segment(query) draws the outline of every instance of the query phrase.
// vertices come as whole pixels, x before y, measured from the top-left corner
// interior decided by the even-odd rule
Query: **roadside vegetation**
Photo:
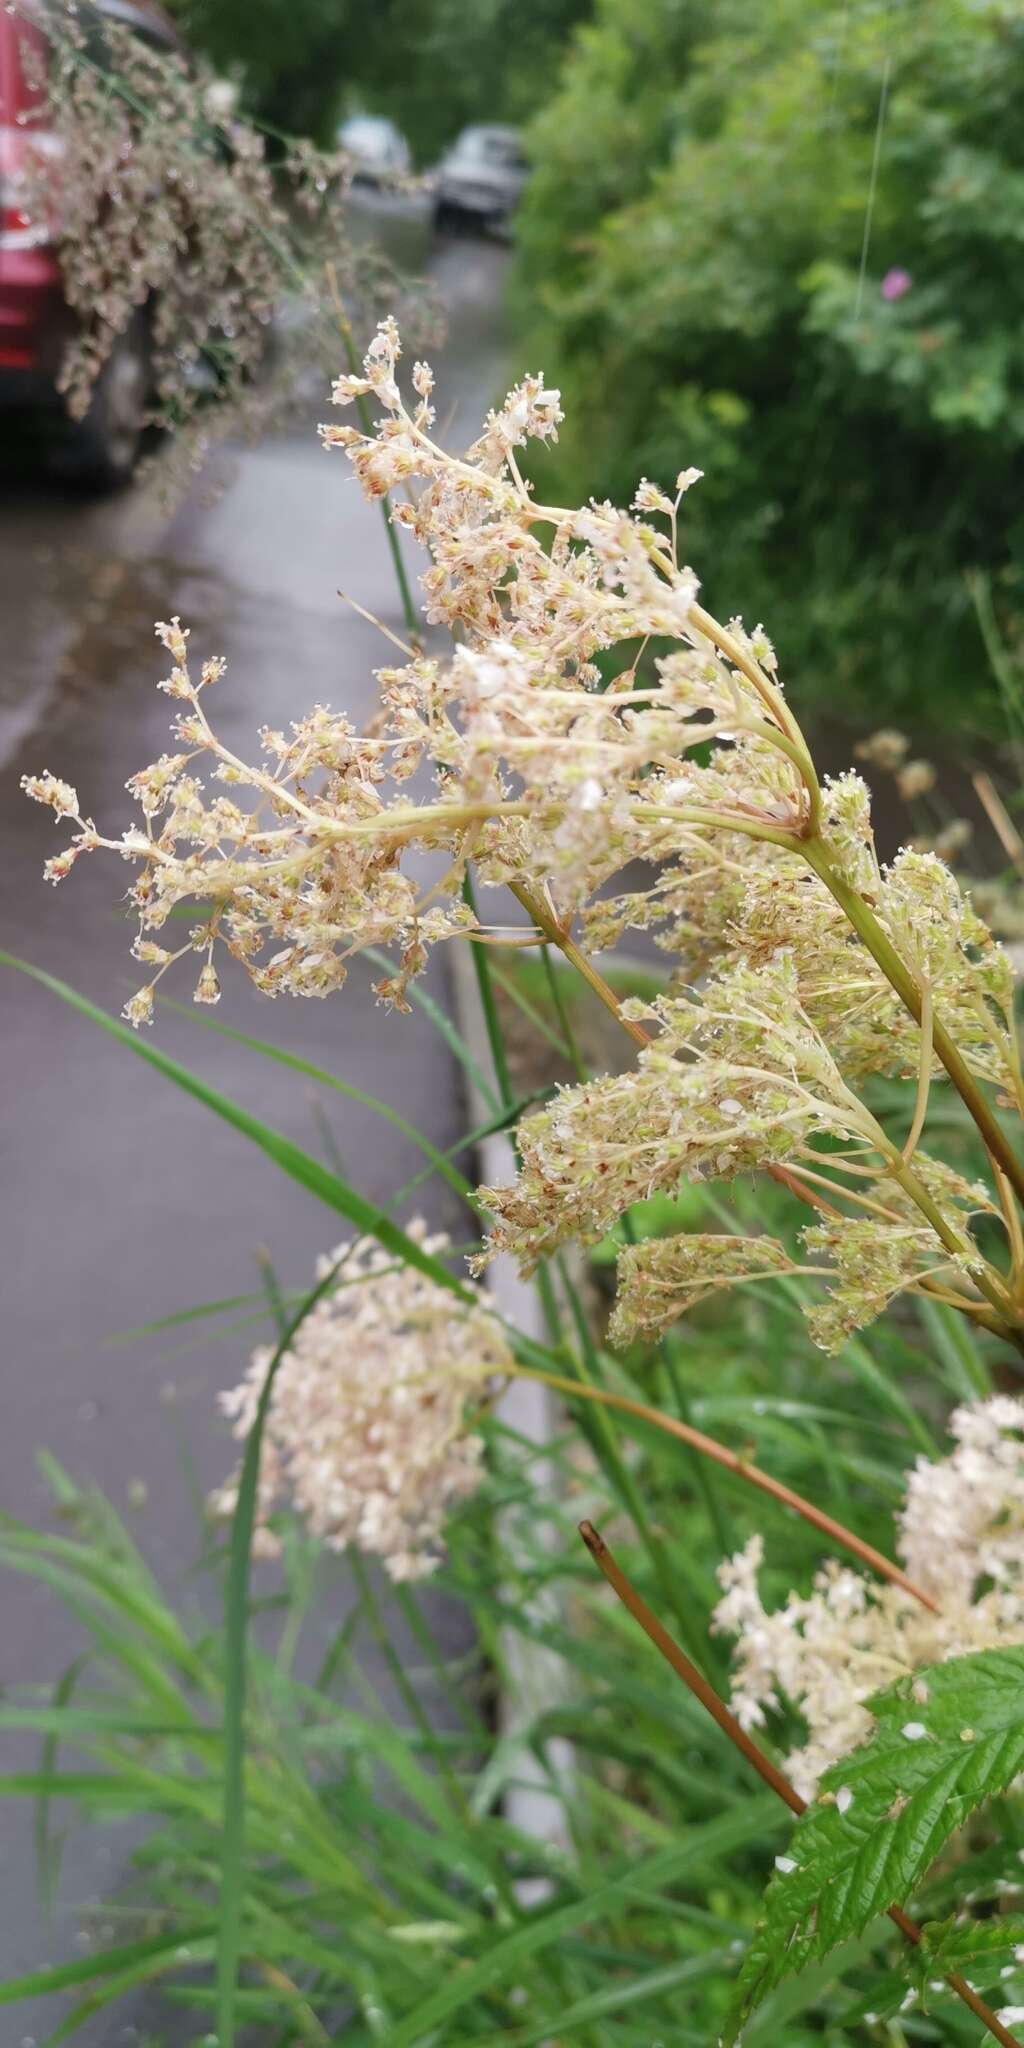
[[[577,31],[556,91],[532,128],[533,176],[520,221],[517,295],[526,350],[564,390],[570,422],[542,487],[627,497],[639,471],[669,488],[682,459],[704,469],[707,482],[687,510],[686,543],[716,603],[771,617],[805,710],[819,701],[861,723],[888,717],[998,730],[997,706],[966,579],[972,570],[990,577],[1006,641],[1016,650],[1021,636],[1019,460],[1024,421],[1019,225],[1024,187],[1023,24],[1016,6],[940,0],[926,7],[792,0],[768,10],[751,0],[679,7],[671,0],[598,0],[593,22]]]
[[[235,678],[177,617],[156,625],[171,740],[107,819],[45,759],[23,784],[58,827],[45,878],[73,894],[80,859],[105,864],[113,913],[132,912],[139,986],[117,1018],[28,960],[0,959],[124,1050],[231,1130],[282,1202],[298,1186],[324,1210],[306,1266],[232,1302],[182,1301],[162,1330],[223,1345],[223,1484],[190,1507],[206,1603],[173,1600],[110,1505],[46,1459],[56,1515],[44,1530],[0,1520],[0,1565],[38,1579],[81,1625],[81,1653],[2,1703],[0,1724],[40,1744],[0,1793],[33,1804],[40,1889],[57,1896],[66,1828],[137,1825],[131,1875],[70,1960],[0,1987],[20,2026],[42,1993],[69,1995],[53,2048],[98,2013],[144,2013],[154,2048],[373,2048],[605,2048],[1024,2043],[1024,1147],[1014,948],[1020,939],[1022,706],[1017,679],[1012,472],[1018,375],[1012,277],[1017,22],[1010,10],[943,0],[926,13],[788,0],[771,23],[753,6],[598,0],[534,129],[516,285],[534,366],[453,455],[431,369],[388,315],[359,359],[336,265],[313,233],[318,348],[336,348],[326,449],[388,522],[407,638],[381,647],[379,715],[358,730],[304,677],[290,726],[224,742]],[[305,1151],[204,1079],[200,1030],[228,1034],[247,1070],[269,1060],[349,1096],[349,1080],[233,1030],[232,997],[244,977],[268,997],[341,1002],[367,976],[396,1035],[413,1005],[443,1034],[467,1081],[465,1136],[446,1153],[406,1123],[406,1177],[378,1208],[337,1160]],[[166,147],[224,199],[245,183],[244,237],[344,190],[344,167],[290,151],[291,207],[244,125],[217,141],[179,72],[164,143],[142,130],[141,176],[160,180]],[[976,778],[977,835],[892,718],[941,729],[961,712],[967,678],[1001,751]],[[836,698],[905,843],[884,859],[861,773],[823,777],[808,732]],[[480,1039],[421,985],[432,950],[469,952]],[[124,90],[105,108],[73,42],[63,83],[70,120],[137,122]],[[500,112],[515,118],[547,26],[528,13]],[[225,349],[242,403],[252,368],[229,320],[191,336],[196,360]],[[161,1050],[163,1000],[197,1005],[193,1067]],[[423,152],[467,104],[427,108],[414,75],[405,118]],[[508,1317],[490,1282],[499,1259],[536,1289],[529,1328]],[[436,1641],[426,1589],[448,1592],[467,1618],[461,1657]],[[544,1392],[553,1434],[538,1444],[505,1399],[524,1385]],[[514,1146],[507,1180],[479,1186],[478,1150],[498,1133]],[[460,1243],[426,1223],[438,1181],[464,1212]],[[196,203],[180,236],[213,257],[216,217]],[[457,9],[421,11],[424,51],[455,35]],[[419,549],[415,584],[394,547],[396,527]]]

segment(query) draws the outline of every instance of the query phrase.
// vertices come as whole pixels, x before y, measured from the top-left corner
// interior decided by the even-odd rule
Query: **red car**
[[[48,413],[62,423],[61,440],[71,453],[75,469],[97,483],[112,486],[129,480],[139,453],[149,389],[147,321],[143,310],[116,342],[97,381],[89,411],[79,423],[68,422],[57,388],[57,376],[74,318],[64,300],[58,255],[50,232],[29,221],[18,205],[18,174],[28,149],[46,148],[46,127],[31,115],[40,103],[39,75],[47,60],[46,21],[56,17],[41,0],[18,0],[15,8],[0,9],[0,410]],[[98,0],[76,10],[76,22],[86,32],[90,57],[103,62],[103,21],[118,22],[158,49],[186,54],[175,24],[150,0]]]

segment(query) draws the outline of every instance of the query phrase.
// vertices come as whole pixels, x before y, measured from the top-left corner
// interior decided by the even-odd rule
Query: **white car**
[[[337,146],[349,154],[353,162],[353,173],[355,180],[377,185],[409,175],[412,165],[409,143],[394,122],[386,118],[368,115],[355,115],[342,123],[336,131]]]
[[[509,126],[475,125],[464,130],[438,166],[435,185],[435,224],[439,231],[452,230],[470,224],[505,232],[525,185],[528,169],[518,130]]]

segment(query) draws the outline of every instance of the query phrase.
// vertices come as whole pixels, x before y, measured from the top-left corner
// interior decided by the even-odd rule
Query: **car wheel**
[[[144,315],[140,311],[116,339],[98,377],[87,413],[72,429],[71,458],[75,471],[98,489],[114,489],[129,483],[138,461],[145,423],[150,380],[148,333]]]
[[[439,201],[435,209],[434,222],[435,231],[440,235],[455,235],[461,231],[463,223],[461,212],[448,201]]]

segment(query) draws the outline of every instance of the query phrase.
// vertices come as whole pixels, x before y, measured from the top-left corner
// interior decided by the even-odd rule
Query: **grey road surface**
[[[282,724],[318,699],[363,719],[373,703],[372,665],[387,658],[378,634],[337,598],[341,586],[397,631],[402,625],[380,518],[363,503],[341,455],[324,455],[315,438],[316,411],[302,429],[218,459],[219,494],[202,480],[169,519],[146,486],[97,504],[23,477],[5,482],[0,500],[2,831],[0,945],[54,973],[115,1014],[140,979],[117,898],[126,880],[107,859],[87,858],[56,892],[43,885],[40,865],[63,837],[49,814],[18,795],[19,775],[47,767],[77,784],[86,811],[116,834],[131,813],[125,778],[168,747],[169,702],[154,686],[165,665],[152,622],[178,613],[191,628],[194,652],[228,657],[216,709],[224,739],[244,754],[259,723]],[[52,1513],[35,1455],[45,1445],[82,1481],[96,1482],[128,1516],[162,1579],[180,1585],[199,1543],[182,1472],[178,1433],[186,1438],[204,1488],[222,1478],[234,1450],[216,1416],[214,1396],[244,1365],[248,1342],[174,1333],[112,1347],[110,1337],[195,1303],[244,1294],[260,1285],[255,1252],[265,1246],[286,1285],[306,1283],[316,1255],[345,1233],[336,1220],[224,1126],[31,981],[1,972],[3,1087],[1,1139],[4,1388],[0,1488],[3,1511],[39,1524]],[[326,1002],[267,1001],[230,976],[218,1018],[287,1047],[385,1099],[443,1147],[464,1128],[458,1073],[434,1029],[421,1015],[387,1018],[372,1002],[368,974],[355,970],[345,991]],[[156,1024],[158,1043],[272,1125],[322,1157],[329,1144],[365,1195],[385,1200],[421,1162],[392,1129],[368,1113],[172,1013]],[[118,1874],[122,1850],[93,1837],[71,1839],[59,1914],[46,1921],[34,1905],[30,1816],[0,1805],[0,1979],[73,1952],[78,1906],[103,1897]],[[458,406],[452,439],[467,438],[502,383],[500,250],[463,242],[437,252],[432,268],[450,328],[438,361],[440,407]],[[52,1682],[79,1647],[76,1630],[47,1590],[8,1576],[0,1584],[0,1686]],[[62,2008],[38,2002],[2,2014],[2,2048],[42,2042]],[[124,2009],[81,2037],[96,2046],[141,2039],[146,2013]],[[428,1194],[430,1219],[465,1234],[452,1196]]]

